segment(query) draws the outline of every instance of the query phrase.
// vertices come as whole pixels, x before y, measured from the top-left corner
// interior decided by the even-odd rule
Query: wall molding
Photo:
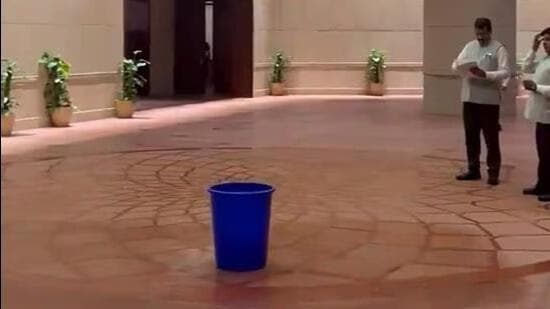
[[[290,70],[297,70],[301,69],[316,70],[364,70],[368,62],[314,62],[293,62],[289,63],[288,68]],[[422,62],[386,62],[387,70],[394,71],[420,71],[424,68]],[[267,70],[271,68],[271,63],[265,62],[255,63],[254,69],[259,71],[263,70]]]
[[[109,107],[105,108],[85,110],[76,110],[73,114],[72,123],[95,120],[113,117],[115,113],[113,107]],[[32,129],[40,127],[46,127],[50,126],[49,117],[45,115],[44,115],[30,117],[16,118],[15,123],[15,130],[21,130]]]
[[[365,88],[347,87],[348,88],[341,87],[325,88],[327,87],[287,87],[288,94],[295,95],[365,95]],[[414,96],[423,95],[423,88],[386,88],[386,95],[409,95]],[[266,96],[270,94],[270,90],[268,88],[254,89],[254,97]],[[524,89],[520,89],[517,96],[517,100],[528,99],[528,94]]]
[[[362,87],[296,87],[291,87],[287,89],[288,94],[301,95],[366,95],[366,89]],[[388,95],[422,95],[423,88],[386,88],[385,92],[387,96]]]
[[[255,97],[257,97],[266,96],[270,94],[270,90],[266,88],[261,88],[263,89],[255,89],[253,95]]]
[[[109,72],[99,72],[77,73],[71,74],[69,78],[69,85],[86,85],[93,84],[114,83],[118,83],[119,79],[118,72],[114,71]],[[30,89],[38,87],[40,82],[41,77],[38,75],[27,75],[23,76],[17,76],[13,79],[13,83],[14,89]]]
[[[289,87],[286,89],[289,95],[366,95],[366,89],[359,87]],[[423,95],[423,89],[421,88],[386,88],[386,95]],[[269,89],[264,88],[262,89],[258,89],[254,91],[254,96],[264,96],[269,95]]]
[[[426,76],[440,79],[457,80],[462,78],[457,74],[438,73],[433,73],[423,72],[423,76]]]
[[[305,61],[303,62],[291,62],[287,65],[289,70],[307,69],[310,70],[364,70],[368,62],[334,62],[312,61]],[[386,65],[388,71],[408,71],[415,72],[424,70],[423,62],[387,62]],[[271,68],[271,63],[267,62],[259,62],[254,65],[254,69],[257,71],[267,70]],[[516,67],[517,72],[521,70],[521,63],[518,63]],[[451,65],[449,62],[449,69]]]

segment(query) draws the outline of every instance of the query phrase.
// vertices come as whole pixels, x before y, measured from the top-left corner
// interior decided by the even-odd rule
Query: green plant
[[[46,52],[44,52],[38,62],[44,69],[47,75],[47,79],[43,93],[46,103],[47,110],[51,112],[57,108],[64,107],[71,107],[72,105],[67,86],[67,81],[69,77],[70,65],[58,56],[53,56]]]
[[[1,113],[3,116],[11,114],[17,105],[18,105],[14,98],[11,95],[12,82],[14,74],[16,69],[16,65],[14,62],[7,60],[2,60],[1,69],[1,92],[2,96]]]
[[[283,75],[285,70],[288,63],[288,59],[282,52],[278,52],[273,56],[273,60],[271,76],[271,82],[274,83],[279,83],[283,82],[284,78]]]
[[[138,87],[143,87],[147,81],[143,76],[139,74],[139,69],[146,66],[150,64],[147,60],[136,57],[143,51],[137,50],[133,52],[133,58],[131,59],[124,58],[119,65],[119,73],[121,77],[122,87],[119,97],[122,100],[129,101],[133,101],[136,97],[138,93]]]
[[[369,81],[375,83],[379,83],[383,82],[384,69],[386,68],[385,62],[386,58],[384,52],[376,49],[372,49],[368,55],[367,70],[366,74]]]

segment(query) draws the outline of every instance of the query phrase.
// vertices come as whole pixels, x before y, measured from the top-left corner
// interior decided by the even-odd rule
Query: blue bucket
[[[218,268],[222,270],[243,272],[258,270],[265,267],[267,260],[271,205],[271,198],[275,189],[269,185],[257,183],[226,183],[213,186],[208,190],[211,196],[213,233],[216,263]]]

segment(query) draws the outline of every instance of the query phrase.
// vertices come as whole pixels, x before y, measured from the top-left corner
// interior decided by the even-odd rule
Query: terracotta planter
[[[283,83],[272,83],[271,86],[271,95],[276,96],[281,96],[286,94],[286,92],[285,87]]]
[[[69,106],[70,107],[60,107],[53,110],[54,111],[50,113],[50,118],[52,126],[57,127],[67,127],[70,125],[71,119],[72,118],[73,108]]]
[[[384,84],[382,83],[372,83],[372,82],[368,84],[368,89],[367,94],[370,95],[379,96],[383,96],[385,92]]]
[[[15,115],[11,113],[4,115],[2,115],[1,120],[1,136],[9,136],[12,134],[13,128],[15,121]]]
[[[115,100],[115,108],[116,116],[119,118],[132,118],[135,111],[135,105],[133,101],[121,100]]]

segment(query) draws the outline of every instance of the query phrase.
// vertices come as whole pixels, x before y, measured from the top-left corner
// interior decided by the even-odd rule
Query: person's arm
[[[546,101],[544,105],[544,118],[548,121],[550,121],[550,85],[537,85],[537,89],[536,92],[541,94],[546,100]]]
[[[544,97],[548,99],[550,99],[550,85],[544,85],[535,83],[533,80],[524,80],[523,83],[525,89],[533,92],[543,96]]]
[[[456,59],[452,62],[452,67],[451,65],[452,70],[456,73],[458,73],[458,68],[457,70],[458,64],[458,62],[464,60],[466,57],[468,45],[468,43],[462,50]]]
[[[522,68],[522,72],[524,73],[531,74],[535,73],[536,68],[538,65],[538,61],[534,60],[536,59],[536,54],[537,53],[532,50],[530,50],[527,56],[523,61]]]
[[[531,74],[535,73],[536,68],[538,65],[538,61],[534,60],[536,59],[536,54],[538,50],[540,47],[542,40],[542,36],[538,33],[534,38],[532,47],[527,56],[524,60],[522,66],[522,70],[524,73]]]
[[[507,78],[502,81],[502,85],[501,89],[503,90],[507,90],[510,79],[510,77]]]
[[[510,71],[509,57],[507,52],[505,48],[501,46],[497,51],[496,55],[498,60],[498,70],[494,71],[486,71],[486,79],[496,82],[502,82],[510,77]]]
[[[543,85],[537,84],[535,92],[540,94],[544,97],[548,99],[550,99],[550,85]]]

